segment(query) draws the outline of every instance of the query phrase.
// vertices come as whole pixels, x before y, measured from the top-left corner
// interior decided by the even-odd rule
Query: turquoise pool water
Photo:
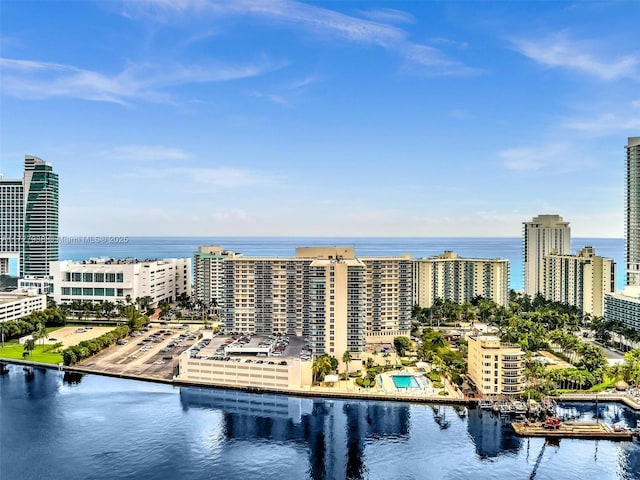
[[[413,375],[393,375],[392,378],[394,383],[397,388],[420,388],[420,386],[416,379]]]

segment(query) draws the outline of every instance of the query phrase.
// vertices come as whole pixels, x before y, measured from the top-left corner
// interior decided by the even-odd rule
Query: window
[[[107,273],[105,274],[106,282],[112,283],[115,283],[116,276],[115,273]]]
[[[81,273],[72,273],[71,276],[72,281],[76,282],[80,282],[81,280]]]
[[[121,272],[116,274],[116,282],[121,283],[123,283],[124,279],[123,277],[123,273]]]
[[[62,287],[61,290],[61,294],[64,295],[70,295],[70,288],[68,287]]]
[[[83,295],[82,294],[82,289],[77,287],[74,287],[70,290],[72,291],[72,295],[77,296]]]
[[[114,288],[106,288],[105,291],[105,295],[108,296],[114,296],[115,293]]]
[[[83,296],[93,296],[93,288],[83,288]]]
[[[105,289],[103,288],[94,288],[94,295],[97,296],[104,296],[104,293]]]
[[[82,276],[82,281],[85,282],[91,283],[93,280],[93,274],[91,273],[83,273]]]
[[[104,282],[104,273],[95,273],[94,276],[94,282]]]

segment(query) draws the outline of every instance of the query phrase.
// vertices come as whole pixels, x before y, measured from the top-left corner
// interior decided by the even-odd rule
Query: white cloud
[[[162,146],[144,145],[128,145],[115,148],[101,152],[100,156],[110,159],[133,161],[162,161],[185,160],[190,158],[190,155],[179,149]]]
[[[585,118],[577,118],[569,119],[562,123],[562,127],[567,129],[576,131],[591,135],[605,135],[618,132],[622,132],[622,136],[627,132],[630,134],[640,129],[640,114],[636,112],[615,113],[607,112],[605,113],[597,113],[590,115]]]
[[[570,39],[565,33],[561,32],[544,38],[515,40],[514,45],[515,49],[520,53],[543,65],[554,68],[558,67],[577,71],[605,81],[611,81],[625,78],[640,79],[640,61],[636,55],[615,55],[609,52],[598,55],[594,52],[598,48],[589,42]]]
[[[280,67],[264,60],[252,65],[229,66],[229,65],[188,66],[176,64],[170,65],[154,65],[148,64],[130,65],[119,73],[112,75],[84,69],[69,65],[31,60],[21,60],[1,58],[2,80],[0,87],[6,93],[20,98],[31,99],[41,99],[61,97],[126,104],[139,100],[162,103],[173,103],[165,90],[182,84],[220,82],[257,76]]]
[[[408,13],[400,10],[389,8],[377,8],[379,9],[365,10],[360,10],[359,13],[366,18],[379,22],[392,23],[415,23],[415,17]]]
[[[547,146],[535,147],[520,147],[507,149],[499,153],[498,156],[501,160],[504,167],[513,171],[535,171],[544,167],[552,169],[555,171],[561,170],[565,170],[567,165],[568,147],[562,144],[552,144]]]
[[[281,95],[277,94],[268,93],[262,92],[254,91],[249,93],[250,96],[258,98],[263,98],[268,100],[273,103],[283,106],[287,106],[289,103],[285,97]]]
[[[166,22],[176,14],[185,14],[209,15],[213,18],[228,16],[256,16],[272,21],[285,23],[311,31],[343,40],[364,45],[378,46],[393,51],[408,61],[432,74],[453,75],[461,75],[475,73],[474,69],[467,67],[460,62],[447,58],[445,54],[435,48],[409,41],[407,31],[385,22],[396,22],[401,18],[411,18],[402,12],[390,9],[378,9],[377,18],[370,20],[349,15],[325,8],[289,0],[235,0],[228,2],[220,2],[212,0],[148,0],[131,3],[129,13],[148,17]]]

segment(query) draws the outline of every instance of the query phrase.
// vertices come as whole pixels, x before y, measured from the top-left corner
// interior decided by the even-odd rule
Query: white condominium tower
[[[570,253],[570,231],[569,222],[565,222],[559,215],[540,215],[533,218],[531,222],[524,222],[523,235],[524,290],[526,294],[533,296],[544,293],[544,274],[545,256],[552,253],[562,255]]]
[[[627,182],[626,187],[626,251],[627,285],[640,287],[640,137],[629,137],[626,147],[626,165],[627,173],[626,178]]]
[[[52,166],[38,157],[27,155],[25,159],[24,175],[22,180],[4,180],[0,175],[0,274],[8,273],[9,257],[18,259],[18,275],[41,277],[49,275],[49,262],[58,260],[58,197],[59,193],[58,176],[53,170]]]
[[[612,259],[596,256],[594,247],[586,246],[575,255],[562,255],[550,254],[545,257],[544,282],[543,296],[549,300],[578,307],[582,312],[597,316],[604,316],[604,296],[615,291],[615,264]]]
[[[457,303],[469,302],[474,298],[480,296],[490,299],[499,305],[507,306],[509,301],[509,260],[496,258],[492,259],[462,258],[452,251],[446,251],[441,255],[414,260],[413,279],[413,290],[414,302],[422,307],[431,307],[437,297],[442,300],[451,300]]]

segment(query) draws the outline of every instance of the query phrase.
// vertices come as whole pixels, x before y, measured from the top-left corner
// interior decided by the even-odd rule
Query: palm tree
[[[348,350],[343,353],[342,360],[344,364],[345,362],[346,372],[346,377],[348,380],[349,374],[349,363],[351,362],[352,358],[351,354]]]
[[[331,363],[330,359],[328,355],[320,355],[313,359],[312,369],[314,381],[321,381],[331,370]]]
[[[27,356],[31,354],[35,347],[35,340],[32,338],[26,340],[23,346],[24,354],[28,355]]]

